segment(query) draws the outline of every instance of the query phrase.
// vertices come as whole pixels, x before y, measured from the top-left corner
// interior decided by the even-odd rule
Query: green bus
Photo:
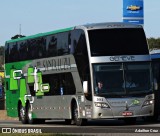
[[[148,48],[144,31],[142,26],[124,23],[114,22],[116,23],[99,23],[83,25],[34,35],[7,41],[5,45],[5,85],[6,99],[7,115],[13,117],[18,117],[24,124],[28,123],[43,122],[50,119],[64,119],[67,124],[85,125],[88,119],[121,119],[128,123],[135,123],[137,118],[140,117],[152,116],[154,109],[154,101],[153,84],[150,59]],[[103,91],[97,91],[98,82],[103,82]],[[134,85],[128,87],[128,76],[130,76],[134,82]]]

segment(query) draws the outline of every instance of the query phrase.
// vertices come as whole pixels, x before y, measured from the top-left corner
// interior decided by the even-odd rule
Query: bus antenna
[[[21,24],[19,24],[19,35],[21,35]]]

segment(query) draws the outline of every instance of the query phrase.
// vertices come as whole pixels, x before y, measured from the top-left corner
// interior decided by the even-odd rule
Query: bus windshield
[[[150,82],[151,78],[150,69],[150,64],[149,62],[146,62],[142,63],[128,63],[108,64],[93,64],[94,80],[94,89],[95,95],[99,95],[118,96],[123,95],[127,96],[130,95],[134,96],[142,94],[143,95],[151,92],[151,86]]]
[[[140,55],[149,54],[148,48],[144,32],[142,28],[116,28],[114,29],[106,29],[90,30],[88,31],[89,37],[90,47],[91,52],[91,56],[104,56],[125,55]]]

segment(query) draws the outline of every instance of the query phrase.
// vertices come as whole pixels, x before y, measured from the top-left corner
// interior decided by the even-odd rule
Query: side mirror
[[[158,90],[158,84],[156,79],[154,77],[154,84],[153,82],[154,86],[154,90]]]
[[[88,81],[83,81],[83,88],[84,94],[87,94],[88,92]]]

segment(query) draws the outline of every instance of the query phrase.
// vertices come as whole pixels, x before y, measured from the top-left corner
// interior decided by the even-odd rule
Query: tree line
[[[147,38],[148,43],[149,47],[150,50],[155,49],[160,49],[160,38],[154,38],[150,37],[152,38]]]

